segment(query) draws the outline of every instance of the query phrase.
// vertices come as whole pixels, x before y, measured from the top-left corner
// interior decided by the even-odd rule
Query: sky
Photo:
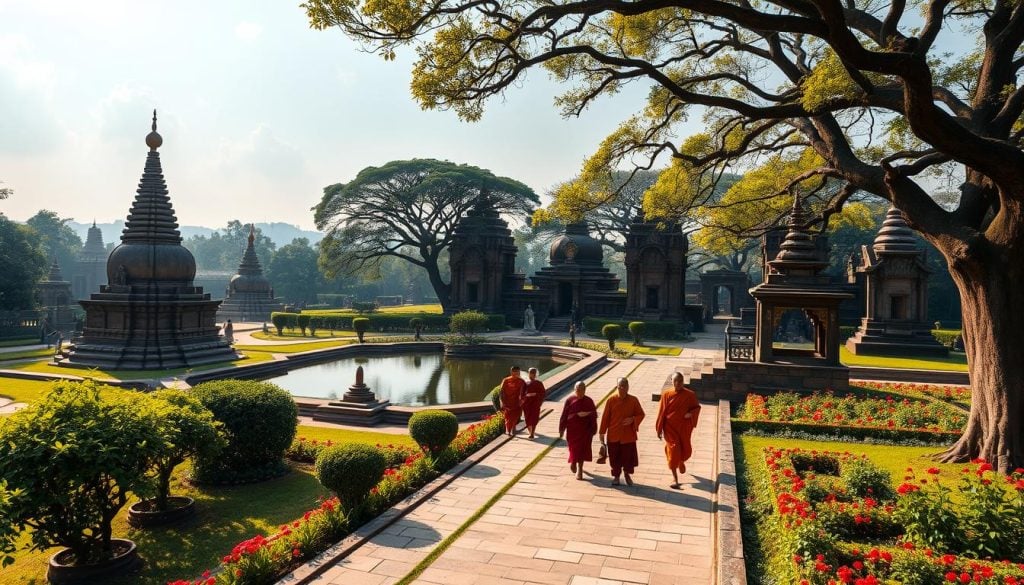
[[[31,2],[0,0],[0,181],[16,192],[0,204],[0,212],[22,221],[44,208],[81,222],[123,220],[133,199],[147,151],[144,142],[153,108],[158,110],[162,166],[180,224],[219,227],[231,219],[260,222],[281,221],[312,229],[312,211],[326,185],[351,180],[362,168],[408,158],[435,158],[479,166],[526,183],[540,194],[577,173],[584,158],[622,121],[640,108],[647,90],[638,86],[593,106],[579,118],[562,119],[552,103],[560,88],[541,70],[530,71],[526,82],[490,104],[482,122],[462,123],[452,111],[422,111],[409,92],[413,54],[407,53],[393,63],[361,51],[338,30],[312,31],[298,1],[240,0],[149,2],[115,0]]]

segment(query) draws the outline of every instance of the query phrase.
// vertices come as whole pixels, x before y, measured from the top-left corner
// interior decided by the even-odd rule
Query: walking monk
[[[520,401],[525,383],[521,376],[521,371],[519,366],[512,366],[510,370],[510,375],[502,380],[500,392],[499,396],[501,408],[505,419],[505,431],[507,435],[514,436],[515,428],[521,415],[522,410]]]
[[[692,455],[691,435],[697,424],[701,407],[695,393],[684,385],[684,379],[681,373],[677,372],[672,375],[673,388],[664,391],[661,396],[658,414],[655,423],[656,432],[659,439],[665,439],[665,453],[673,478],[672,488],[677,490],[680,486],[678,474],[686,471],[685,463]]]
[[[586,383],[580,380],[574,387],[575,394],[569,397],[565,403],[559,425],[559,439],[566,435],[569,455],[570,470],[575,473],[578,480],[583,480],[583,462],[592,460],[592,440],[597,431],[597,416],[596,407],[592,399],[586,395]]]
[[[608,398],[602,417],[599,431],[602,444],[606,444],[613,478],[612,485],[620,485],[619,474],[624,472],[626,485],[633,485],[630,475],[638,465],[637,432],[645,414],[637,398],[629,394],[629,381],[625,378],[619,378],[617,384],[617,392]],[[605,440],[607,434],[607,444]]]
[[[529,432],[529,439],[535,438],[535,429],[539,421],[541,407],[546,395],[546,390],[543,383],[537,379],[538,369],[534,367],[528,368],[528,379],[523,388],[520,402],[522,408],[525,424]]]

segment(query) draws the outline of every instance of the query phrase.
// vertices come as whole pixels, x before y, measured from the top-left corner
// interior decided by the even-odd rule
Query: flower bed
[[[911,585],[951,582],[961,583],[1024,584],[1024,469],[1000,479],[984,461],[966,468],[954,482],[941,478],[942,471],[931,467],[919,477],[911,468],[895,490],[890,476],[865,457],[846,453],[764,448],[763,471],[755,477],[753,498],[764,506],[757,520],[767,543],[767,581],[809,585],[901,583]],[[968,495],[961,505],[951,503],[949,482]]]
[[[768,432],[789,430],[821,435],[842,435],[864,440],[876,438],[896,441],[905,440],[946,443],[956,440],[967,421],[967,413],[957,408],[937,402],[888,397],[882,398],[860,397],[853,395],[838,397],[830,393],[805,395],[794,393],[780,393],[768,397],[757,394],[748,394],[746,402],[739,408],[735,425],[738,430],[755,429]]]
[[[302,562],[322,552],[357,528],[361,523],[382,513],[500,435],[504,427],[503,417],[497,413],[460,431],[444,456],[432,460],[414,448],[390,445],[382,448],[389,460],[389,466],[382,479],[371,492],[358,518],[346,518],[337,498],[326,499],[318,508],[306,512],[303,517],[280,527],[277,533],[269,536],[257,535],[236,545],[231,552],[223,557],[220,566],[214,571],[205,571],[199,579],[171,581],[168,585],[257,585],[270,584]],[[289,448],[289,459],[307,461],[312,454],[330,445],[330,441],[298,440]]]
[[[859,386],[873,390],[939,400],[945,402],[969,407],[971,396],[971,391],[969,387],[963,386],[916,383],[904,383],[857,381]]]

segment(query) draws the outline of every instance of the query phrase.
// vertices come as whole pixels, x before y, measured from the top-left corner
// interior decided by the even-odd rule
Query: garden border
[[[460,476],[513,439],[514,438],[502,434],[443,474],[408,496],[356,530],[340,541],[277,580],[277,584],[306,585],[318,577],[416,508]],[[541,419],[547,416],[554,410],[549,408],[541,412]],[[516,430],[525,430],[525,423],[522,423]]]
[[[716,545],[715,556],[717,568],[717,583],[724,585],[746,585],[746,563],[744,554],[741,519],[738,495],[738,479],[736,470],[731,421],[731,405],[729,400],[720,399],[718,405],[718,465],[714,508],[715,536]]]

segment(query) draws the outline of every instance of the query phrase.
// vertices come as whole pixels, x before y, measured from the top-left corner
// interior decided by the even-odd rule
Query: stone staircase
[[[568,335],[568,331],[571,318],[570,316],[560,316],[556,317],[550,317],[546,319],[541,330],[541,331],[546,332]]]
[[[713,399],[717,397],[716,389],[711,386],[710,378],[718,374],[720,378],[725,371],[725,363],[723,357],[699,357],[688,359],[675,370],[683,374],[685,384],[690,388],[695,391],[700,399]],[[660,401],[661,389],[652,393],[652,401]],[[665,380],[662,388],[667,388],[671,386],[671,375]]]

